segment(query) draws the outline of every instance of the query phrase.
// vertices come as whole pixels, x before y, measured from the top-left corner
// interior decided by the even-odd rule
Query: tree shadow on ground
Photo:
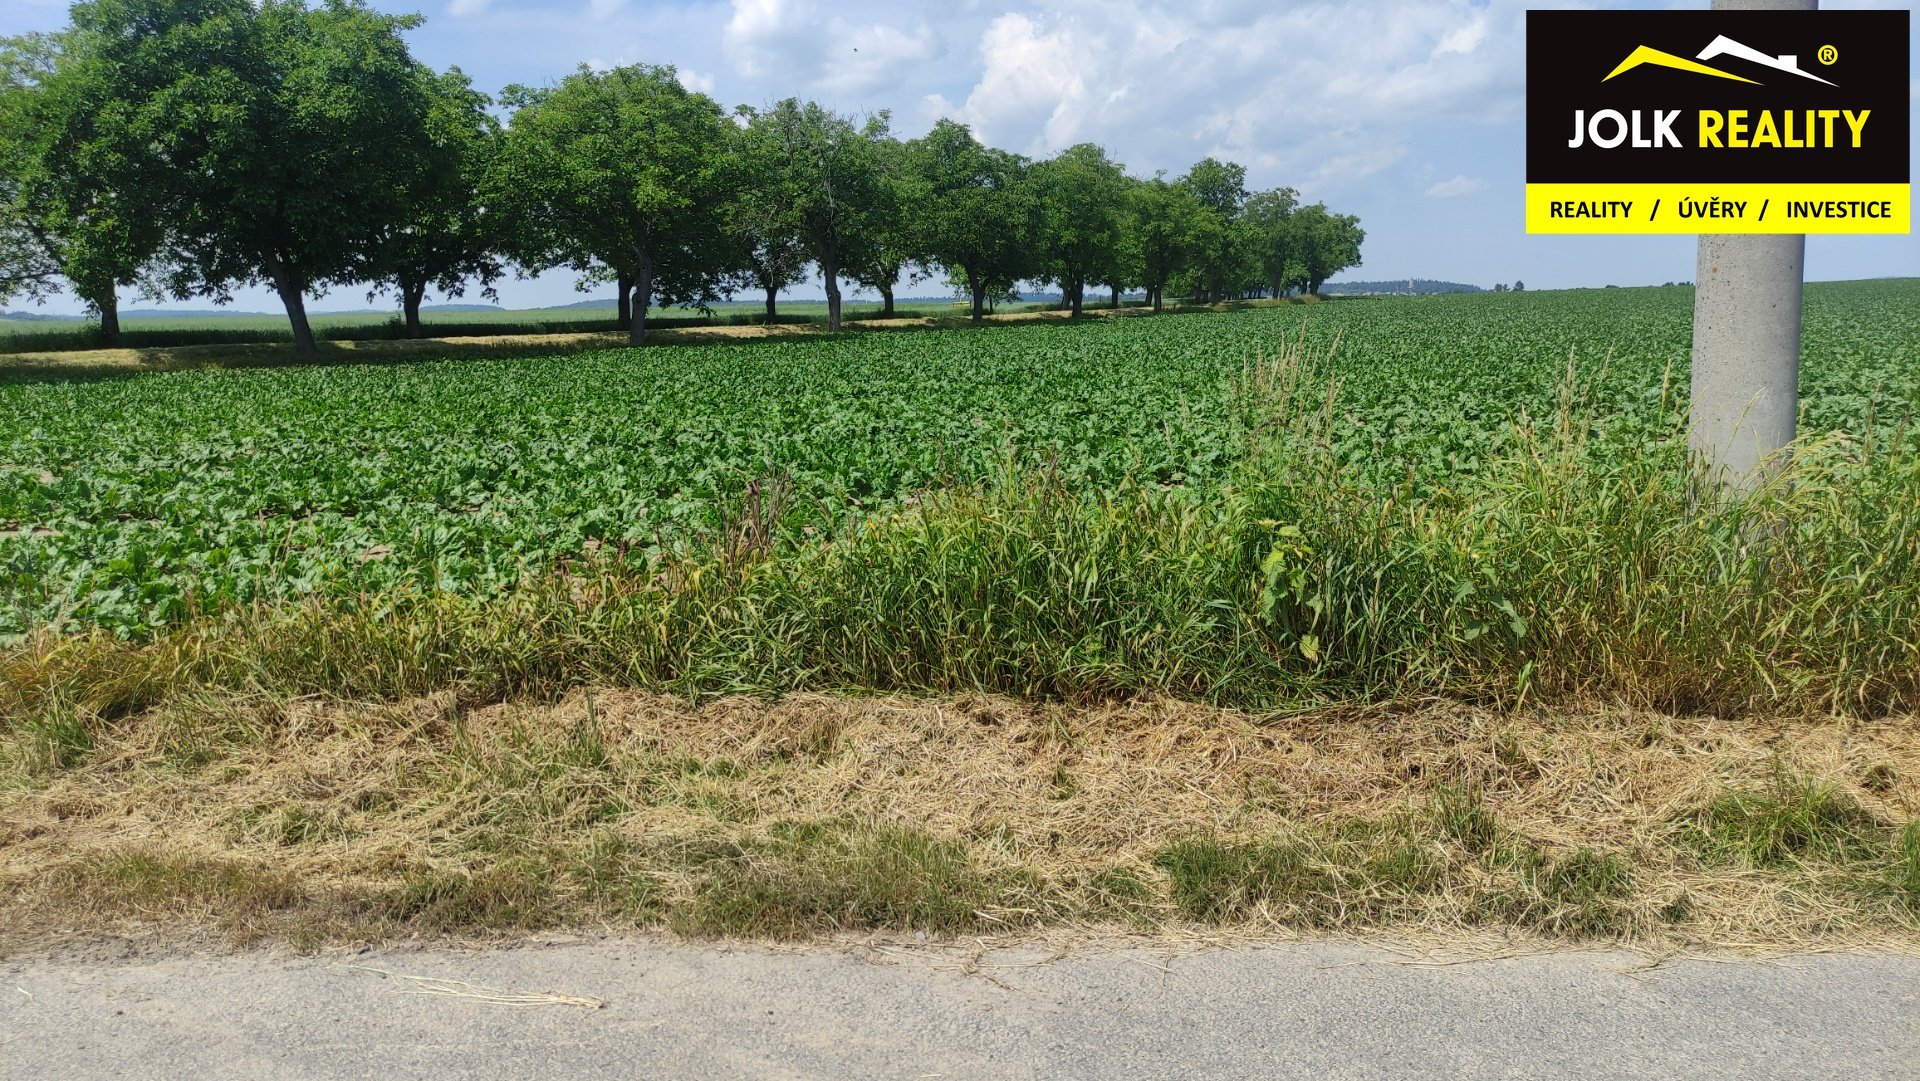
[[[319,341],[316,354],[300,355],[289,341],[155,346],[0,354],[0,385],[95,382],[163,372],[335,366],[416,364],[455,359],[486,359],[537,356],[560,356],[631,347],[624,331],[588,331],[429,338]],[[849,320],[837,334],[817,323],[737,324],[668,327],[647,332],[646,347],[740,345],[802,340],[844,339],[868,334],[1006,327],[1061,327],[1118,317],[1128,318],[1219,313],[1269,304],[1234,302],[1206,306],[1170,306],[1157,314],[1146,307],[1089,308],[1077,319],[1064,310],[1048,309],[994,314],[977,323],[967,314],[930,316],[910,314],[891,319],[872,317]]]

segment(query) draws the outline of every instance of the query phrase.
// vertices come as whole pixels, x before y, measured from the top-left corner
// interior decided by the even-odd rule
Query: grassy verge
[[[1809,440],[1748,498],[1701,492],[1675,433],[1632,430],[1566,402],[1557,417],[1516,424],[1470,487],[1437,490],[1393,482],[1330,451],[1334,394],[1296,357],[1246,373],[1245,462],[1224,493],[1139,486],[1075,493],[1041,462],[925,497],[819,540],[780,536],[766,489],[705,543],[644,565],[597,558],[555,568],[502,600],[389,594],[208,614],[151,641],[45,636],[0,657],[0,934],[180,921],[305,940],[594,924],[778,936],[875,927],[969,932],[1079,923],[1342,930],[1500,928],[1528,934],[1654,941],[1832,941],[1911,936],[1920,874],[1913,712],[1920,694],[1920,461],[1910,440]],[[945,701],[818,698],[820,691],[905,692]]]
[[[428,934],[482,935],[551,927],[659,928],[690,934],[786,938],[871,930],[973,934],[1106,924],[1176,935],[1206,929],[1454,934],[1478,928],[1543,940],[1601,939],[1641,944],[1913,942],[1920,927],[1920,752],[1907,717],[1882,723],[1721,721],[1611,710],[1497,713],[1455,706],[1307,714],[1281,720],[1157,699],[1078,709],[997,699],[733,698],[702,704],[639,692],[580,691],[555,704],[469,705],[450,695],[376,706],[201,696],[89,730],[84,748],[66,734],[14,728],[0,744],[0,943],[19,947],[64,932],[216,928],[236,941],[274,935],[301,944]]]

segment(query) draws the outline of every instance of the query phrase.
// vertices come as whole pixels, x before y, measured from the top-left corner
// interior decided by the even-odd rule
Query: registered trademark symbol
[[[1820,46],[1817,54],[1819,62],[1824,65],[1833,65],[1837,60],[1838,52],[1835,46],[1829,44]]]

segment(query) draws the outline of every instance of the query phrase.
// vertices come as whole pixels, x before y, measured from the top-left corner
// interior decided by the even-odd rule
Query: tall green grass
[[[702,695],[801,689],[982,690],[1032,697],[1087,699],[1149,691],[1264,710],[1338,700],[1438,695],[1491,702],[1605,700],[1677,711],[1834,711],[1866,716],[1913,709],[1920,700],[1920,455],[1909,437],[1873,442],[1840,434],[1800,443],[1751,494],[1720,492],[1698,484],[1674,402],[1672,430],[1649,433],[1616,425],[1570,381],[1557,416],[1515,420],[1503,449],[1467,486],[1439,491],[1367,480],[1332,454],[1337,393],[1299,353],[1248,370],[1241,389],[1244,459],[1223,494],[1139,484],[1076,492],[1043,462],[1012,463],[987,482],[929,492],[907,508],[869,518],[823,540],[784,536],[755,509],[708,542],[640,567],[609,560],[562,566],[493,601],[424,594],[371,596],[217,613],[145,644],[99,636],[38,639],[0,661],[0,710],[36,716],[56,707],[112,716],[192,688],[215,686],[279,695],[403,696],[453,687],[478,698],[553,694],[582,683],[620,683]]]

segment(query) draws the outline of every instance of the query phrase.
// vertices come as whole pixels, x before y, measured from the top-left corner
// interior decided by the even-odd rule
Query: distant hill
[[[1323,284],[1322,295],[1427,295],[1451,293],[1467,293],[1485,291],[1479,286],[1461,283],[1416,278],[1387,281],[1354,281]]]

